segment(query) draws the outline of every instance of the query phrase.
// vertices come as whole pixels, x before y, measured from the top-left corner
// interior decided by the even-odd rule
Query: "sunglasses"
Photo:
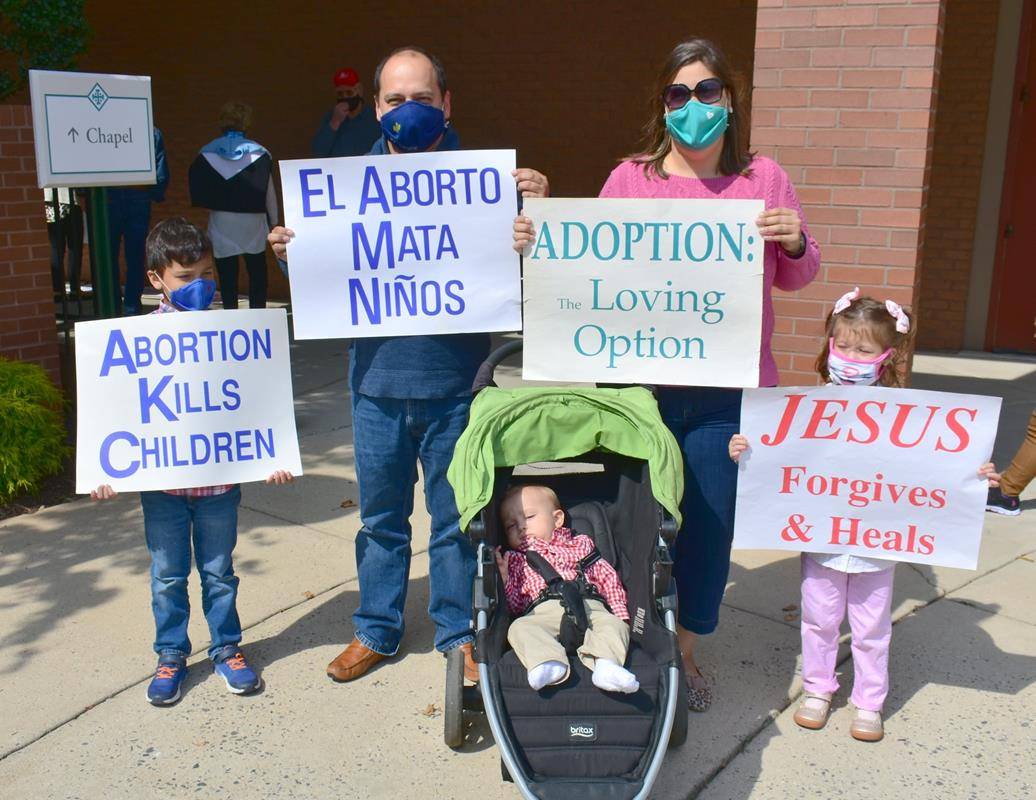
[[[665,105],[671,112],[684,107],[694,96],[700,102],[706,104],[716,104],[723,96],[723,82],[717,78],[709,78],[701,81],[692,89],[684,84],[677,83],[666,86],[662,93],[662,98]]]

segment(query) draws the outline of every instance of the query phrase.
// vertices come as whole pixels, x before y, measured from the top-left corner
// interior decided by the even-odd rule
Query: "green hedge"
[[[10,361],[0,358],[0,504],[6,504],[17,494],[37,492],[41,479],[60,472],[69,449],[65,444],[66,433],[63,416],[64,398],[42,368],[34,364]]]

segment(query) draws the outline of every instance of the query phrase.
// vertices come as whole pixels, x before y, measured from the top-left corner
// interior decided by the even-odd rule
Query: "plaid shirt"
[[[234,488],[235,484],[230,484],[226,485],[219,485],[169,490],[163,490],[169,494],[178,496],[195,497],[208,497],[220,495],[229,491]],[[163,296],[156,310],[152,314],[174,313],[178,311],[175,307],[167,303]]]
[[[570,529],[562,527],[555,530],[549,542],[533,538],[529,538],[529,547],[544,557],[565,580],[574,580],[577,576],[577,564],[593,551],[594,543],[588,536],[575,534]],[[508,577],[504,589],[510,611],[516,616],[523,614],[546,588],[546,583],[542,576],[531,566],[523,553],[511,550],[504,554]],[[602,558],[595,562],[586,572],[586,577],[603,597],[613,614],[623,620],[629,620],[626,592],[614,567]]]

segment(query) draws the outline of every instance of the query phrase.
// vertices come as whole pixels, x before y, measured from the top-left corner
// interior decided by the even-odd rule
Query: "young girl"
[[[847,611],[850,623],[855,677],[851,701],[857,710],[849,732],[860,741],[879,741],[883,736],[881,710],[888,691],[888,660],[891,631],[891,602],[895,562],[844,554],[803,553],[801,557],[802,579],[801,621],[803,685],[805,697],[794,716],[796,724],[812,730],[825,726],[832,697],[838,686],[835,672],[840,626]],[[825,345],[815,364],[818,372],[828,384],[902,387],[901,370],[913,329],[911,316],[892,300],[881,302],[862,296],[857,288],[841,297],[827,318]],[[729,442],[729,456],[736,462],[749,445],[745,437],[737,433]],[[991,462],[980,467],[978,474],[995,485],[998,478]]]

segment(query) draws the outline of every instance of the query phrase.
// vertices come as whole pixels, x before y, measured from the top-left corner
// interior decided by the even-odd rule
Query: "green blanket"
[[[462,531],[493,496],[494,468],[575,457],[597,449],[648,461],[654,498],[680,523],[679,506],[683,491],[683,458],[677,442],[661,420],[654,397],[645,388],[601,389],[551,388],[483,389],[472,403],[469,425],[459,439],[447,475],[455,493]]]

